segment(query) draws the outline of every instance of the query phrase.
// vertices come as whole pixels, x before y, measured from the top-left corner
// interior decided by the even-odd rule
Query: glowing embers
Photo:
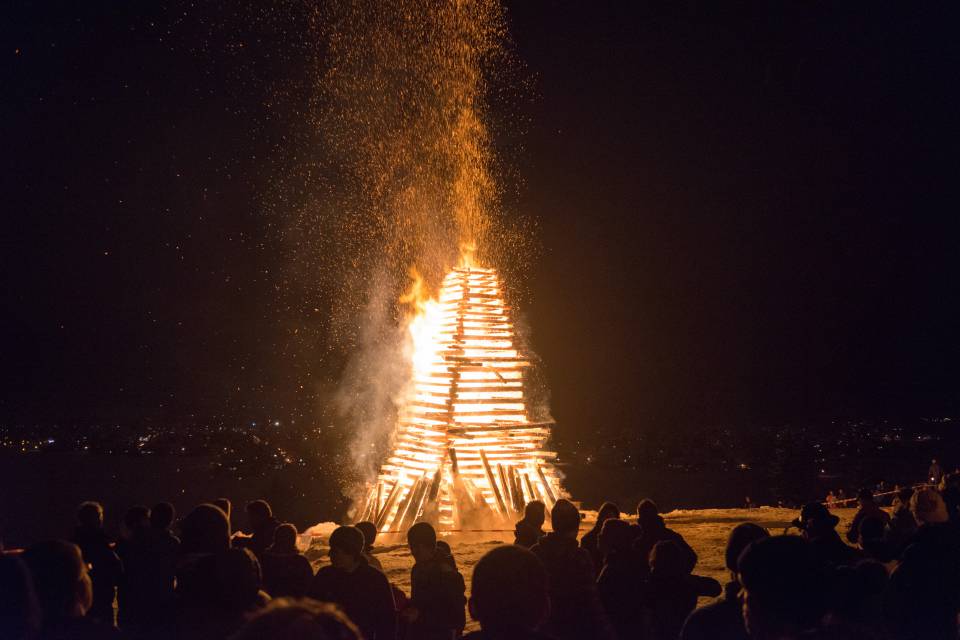
[[[543,450],[551,424],[529,422],[525,394],[525,371],[530,365],[515,344],[513,329],[495,271],[466,265],[446,275],[438,300],[416,300],[418,313],[411,323],[413,384],[395,436],[393,449],[357,517],[375,521],[381,530],[403,530],[421,518],[446,529],[476,526],[518,517],[525,503],[538,498],[550,506],[562,492],[552,462],[556,454]]]

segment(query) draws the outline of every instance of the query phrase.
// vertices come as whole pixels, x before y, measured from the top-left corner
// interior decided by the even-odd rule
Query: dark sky
[[[552,396],[552,408],[565,438],[600,429],[689,427],[724,422],[790,421],[825,415],[926,415],[957,411],[958,390],[958,105],[960,43],[955,34],[960,8],[951,2],[910,8],[894,2],[560,3],[527,0],[509,4],[512,39],[534,82],[535,98],[518,106],[527,122],[523,151],[514,159],[524,184],[509,206],[538,220],[541,252],[527,286],[525,312]],[[3,230],[0,239],[3,344],[0,419],[23,421],[192,421],[314,414],[339,366],[319,342],[292,357],[289,327],[310,322],[322,336],[322,313],[277,302],[276,284],[290,257],[274,232],[279,214],[262,206],[284,161],[285,137],[303,123],[300,114],[264,108],[278,86],[301,86],[306,69],[296,61],[296,35],[304,10],[281,6],[267,25],[246,23],[239,3],[15,3],[2,29]]]

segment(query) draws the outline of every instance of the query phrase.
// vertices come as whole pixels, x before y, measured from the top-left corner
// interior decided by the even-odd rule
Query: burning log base
[[[380,531],[403,531],[420,519],[446,530],[491,525],[501,526],[522,515],[526,501],[541,500],[549,507],[563,494],[552,461],[557,454],[543,450],[552,422],[529,422],[525,399],[525,371],[530,365],[514,344],[513,328],[495,270],[463,265],[446,275],[438,301],[427,302],[411,326],[414,344],[413,365],[413,391],[399,421],[393,452],[383,465],[375,485],[370,487],[357,519],[374,521]]]

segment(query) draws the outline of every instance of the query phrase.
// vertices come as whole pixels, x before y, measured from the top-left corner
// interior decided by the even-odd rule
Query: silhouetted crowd
[[[124,537],[116,542],[104,532],[102,507],[93,501],[80,504],[72,539],[40,542],[19,553],[0,554],[0,640],[130,639],[290,639],[447,640],[463,636],[467,611],[481,628],[463,637],[473,640],[546,639],[740,640],[843,639],[870,640],[959,639],[960,591],[960,476],[945,476],[938,485],[900,491],[889,512],[877,505],[870,490],[860,491],[858,512],[841,536],[838,519],[823,502],[807,503],[781,536],[751,522],[738,524],[730,530],[723,561],[730,574],[727,584],[697,574],[698,555],[679,533],[669,528],[652,500],[642,500],[631,525],[614,503],[603,504],[593,527],[578,539],[582,515],[573,503],[559,499],[549,512],[550,532],[543,530],[548,516],[544,503],[531,501],[515,529],[515,544],[495,546],[475,564],[470,596],[451,550],[427,521],[414,524],[405,535],[413,561],[409,595],[388,581],[375,555],[376,525],[366,522],[336,528],[329,537],[329,564],[315,571],[297,548],[297,528],[276,518],[265,500],[246,505],[250,535],[231,534],[229,500],[222,499],[194,507],[171,532],[177,516],[169,503],[129,508],[123,519]],[[699,598],[716,599],[697,609]]]

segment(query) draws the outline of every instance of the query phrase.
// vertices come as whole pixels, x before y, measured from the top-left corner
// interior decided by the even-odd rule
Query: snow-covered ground
[[[723,583],[728,580],[728,573],[724,565],[724,550],[730,530],[741,522],[753,522],[765,527],[773,534],[782,533],[798,515],[798,510],[764,507],[754,509],[727,509],[679,510],[664,514],[668,526],[682,534],[700,557],[695,573],[712,577]],[[473,568],[478,560],[490,549],[500,544],[513,543],[512,531],[480,533],[447,533],[442,537],[450,544],[459,567],[469,587]],[[382,534],[377,540],[375,554],[380,561],[389,580],[405,592],[409,593],[412,558],[407,549],[404,536],[398,534]],[[322,529],[327,535],[315,538],[305,553],[316,568],[328,562],[326,538],[333,525],[325,525]],[[833,511],[842,519],[838,529],[844,532],[854,513],[854,509],[837,509]],[[586,512],[581,532],[588,530],[595,520],[595,512]],[[700,604],[706,604],[711,600],[705,597]],[[467,629],[475,628],[471,620]]]

